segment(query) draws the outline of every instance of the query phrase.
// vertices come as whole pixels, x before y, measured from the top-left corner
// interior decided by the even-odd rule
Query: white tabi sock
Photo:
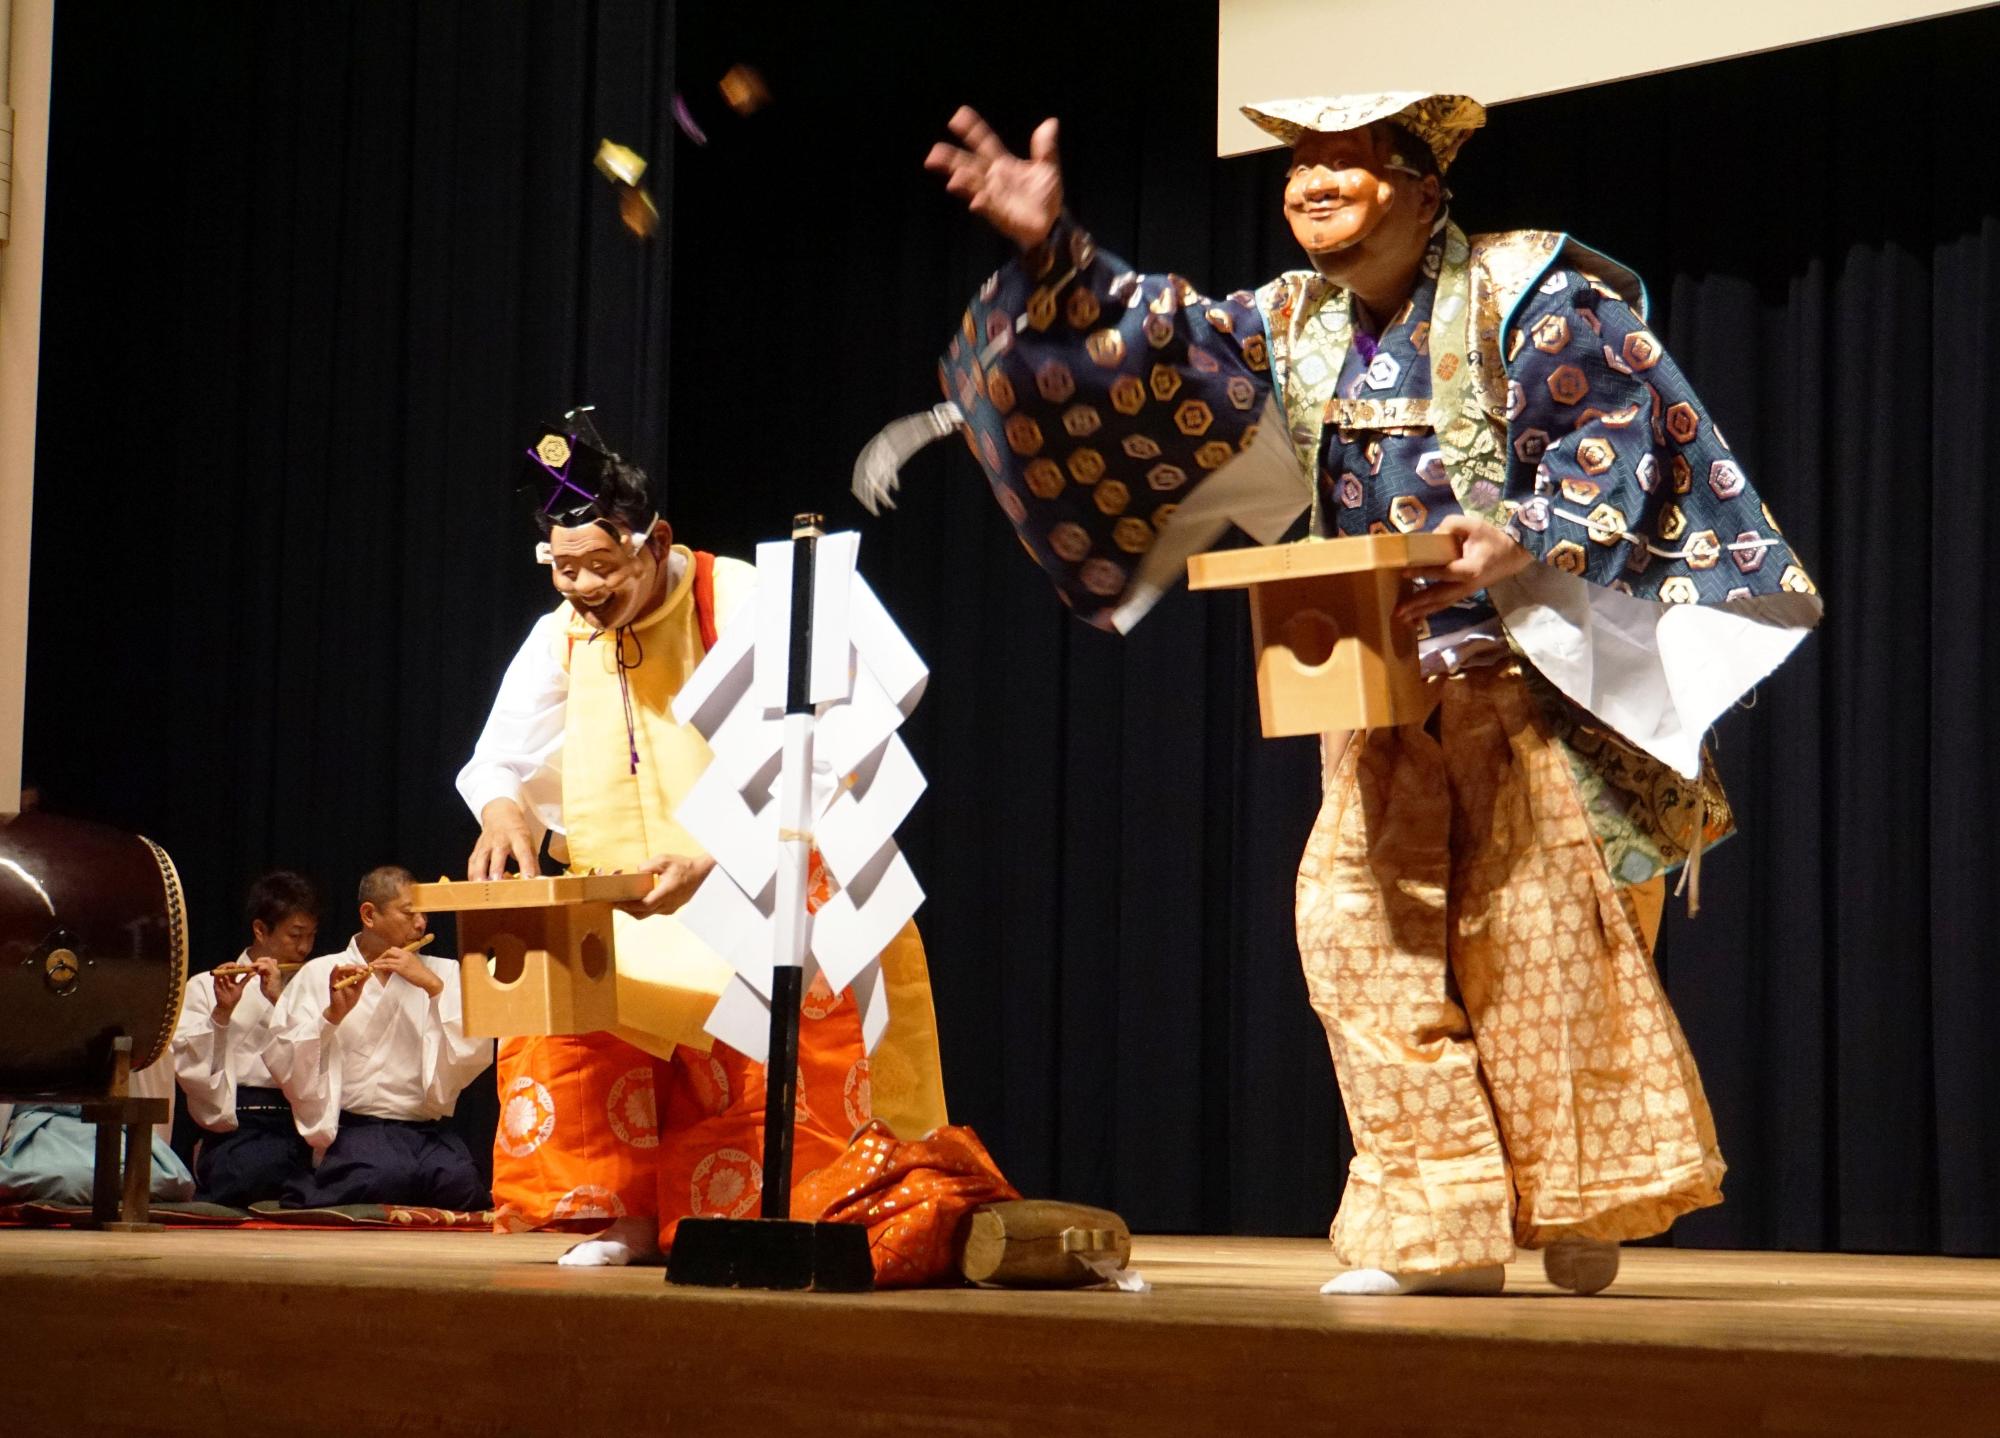
[[[1620,1261],[1619,1245],[1611,1241],[1563,1238],[1549,1244],[1542,1252],[1545,1276],[1552,1285],[1579,1295],[1594,1294],[1609,1286],[1618,1273]]]
[[[1321,1287],[1321,1294],[1382,1296],[1422,1294],[1475,1296],[1499,1294],[1504,1286],[1505,1270],[1503,1265],[1490,1265],[1441,1273],[1396,1273],[1374,1268],[1357,1268],[1339,1274]]]
[[[559,1265],[576,1267],[621,1266],[657,1259],[659,1255],[656,1219],[649,1217],[623,1217],[613,1221],[605,1231],[570,1248],[558,1260]]]

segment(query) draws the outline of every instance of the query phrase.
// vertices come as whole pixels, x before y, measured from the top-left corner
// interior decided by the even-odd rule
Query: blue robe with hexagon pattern
[[[1727,802],[1703,761],[1700,739],[1715,718],[1787,656],[1819,617],[1818,592],[1691,386],[1646,325],[1644,287],[1616,263],[1550,231],[1467,237],[1441,224],[1408,304],[1377,336],[1360,332],[1348,294],[1313,272],[1288,272],[1258,290],[1208,299],[1179,277],[1130,273],[1065,217],[1044,243],[992,276],[971,305],[941,364],[941,376],[1001,507],[1066,604],[1093,625],[1127,630],[1231,522],[1272,543],[1310,506],[1319,533],[1414,532],[1464,510],[1503,526],[1542,563],[1432,621],[1432,636],[1499,620],[1570,762],[1613,873],[1627,883],[1647,878],[1730,830]]]

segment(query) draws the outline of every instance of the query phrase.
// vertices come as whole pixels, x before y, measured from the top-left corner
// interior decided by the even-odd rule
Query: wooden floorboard
[[[1503,1298],[1325,1298],[1315,1288],[1332,1269],[1325,1244],[1301,1240],[1140,1238],[1133,1263],[1154,1285],[1147,1295],[943,1290],[865,1295],[784,1295],[669,1289],[659,1269],[575,1271],[552,1264],[566,1240],[544,1235],[172,1231],[156,1235],[0,1231],[0,1352],[7,1353],[4,1432],[198,1435],[392,1432],[466,1435],[567,1433],[1260,1433],[1626,1435],[1742,1434],[2000,1434],[2000,1261],[1632,1250],[1614,1289],[1590,1300],[1556,1294],[1531,1260],[1514,1266]]]

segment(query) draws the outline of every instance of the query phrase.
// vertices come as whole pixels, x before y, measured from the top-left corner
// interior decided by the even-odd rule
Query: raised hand
[[[264,997],[270,1003],[275,1005],[281,996],[282,978],[278,962],[274,957],[260,956],[251,961]]]
[[[364,980],[370,971],[367,965],[343,963],[335,966],[328,975],[329,987],[329,999],[322,1016],[326,1023],[339,1025],[359,1001],[365,986],[362,982],[349,983],[344,981],[358,977]]]
[[[434,997],[443,990],[443,982],[429,968],[417,954],[401,947],[390,947],[379,954],[371,961],[370,967],[378,976],[397,975]]]
[[[1044,240],[1060,215],[1063,199],[1060,167],[1056,148],[1058,124],[1053,117],[1042,122],[1032,134],[1026,160],[1010,153],[983,119],[969,107],[959,107],[948,126],[964,147],[941,142],[932,147],[924,166],[947,176],[946,191],[967,199],[969,211],[984,218],[1024,250]]]
[[[217,974],[213,976],[214,996],[212,1019],[218,1025],[228,1025],[249,978],[248,973],[239,972],[231,974]]]

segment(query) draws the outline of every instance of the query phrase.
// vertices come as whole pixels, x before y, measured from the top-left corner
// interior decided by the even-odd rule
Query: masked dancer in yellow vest
[[[543,841],[576,872],[646,871],[659,877],[650,894],[619,920],[616,938],[621,1026],[616,1033],[504,1040],[497,1060],[501,1110],[494,1155],[495,1225],[503,1231],[550,1227],[595,1233],[563,1256],[565,1265],[622,1264],[658,1255],[682,1216],[754,1214],[762,1191],[764,1066],[707,1037],[702,1026],[731,971],[673,918],[714,865],[673,814],[711,758],[704,739],[672,718],[671,701],[756,584],[752,566],[679,547],[653,505],[645,473],[608,450],[583,409],[540,435],[532,450],[543,561],[563,602],[538,621],[505,673],[491,715],[457,786],[482,827],[467,870],[474,880],[537,874]],[[912,925],[882,955],[893,1016],[874,1056],[865,1056],[854,1000],[817,982],[803,1000],[795,1161],[798,1184],[836,1157],[871,1114],[910,1138],[946,1123],[925,954]]]

